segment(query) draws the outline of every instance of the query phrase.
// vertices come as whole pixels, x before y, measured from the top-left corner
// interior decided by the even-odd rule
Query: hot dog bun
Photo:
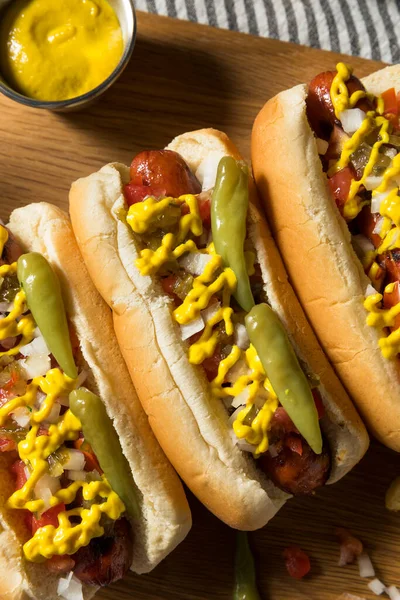
[[[255,120],[252,137],[252,160],[255,180],[266,209],[273,232],[295,290],[326,352],[373,434],[382,442],[395,450],[400,451],[400,369],[398,360],[389,361],[382,356],[378,343],[380,332],[366,324],[366,312],[363,306],[366,288],[370,281],[352,247],[349,229],[332,199],[318,154],[315,138],[307,120],[305,100],[307,95],[307,86],[300,85],[279,94],[267,102]],[[393,86],[400,90],[400,67],[396,65],[379,71],[362,80],[367,90],[378,94]]]
[[[131,520],[134,533],[134,553],[132,569],[138,573],[149,572],[184,538],[191,526],[191,516],[181,483],[153,436],[121,356],[113,330],[111,314],[91,282],[76,243],[68,217],[62,210],[45,203],[36,203],[15,210],[11,215],[8,226],[24,250],[41,252],[52,265],[60,280],[66,310],[79,339],[85,368],[89,373],[90,388],[101,397],[118,433],[122,449],[129,463],[138,492],[142,516],[139,522]],[[1,481],[0,504],[1,522],[0,537],[0,597],[10,599],[33,597],[39,599],[56,598],[58,577],[51,574],[45,566],[27,562],[22,556],[22,543],[28,538],[21,514],[6,508],[6,500],[14,490],[14,481],[7,468],[7,453],[1,453],[0,458]],[[97,589],[87,585],[86,598],[91,597]]]
[[[186,345],[181,340],[179,331],[171,316],[171,304],[161,292],[161,286],[150,278],[141,276],[134,265],[138,250],[127,226],[114,218],[112,212],[124,203],[122,186],[129,181],[129,168],[115,162],[104,167],[98,172],[73,184],[70,193],[70,208],[72,224],[85,261],[96,286],[113,311],[116,334],[125,360],[154,432],[172,463],[192,490],[209,509],[232,527],[251,530],[261,527],[275,514],[288,496],[273,486],[244,453],[234,444],[228,428],[228,416],[221,403],[212,399],[204,374],[188,362]],[[335,407],[326,393],[324,398],[331,423],[325,417],[323,426],[331,443],[334,462],[330,483],[344,475],[361,457],[367,448],[368,440],[364,427],[318,346],[287,280],[281,261],[265,225],[256,208],[252,208],[250,215],[251,235],[255,237],[264,274],[266,288],[272,307],[278,312],[299,352],[321,378],[323,391],[327,388],[339,400]],[[239,152],[225,134],[211,129],[178,135],[167,147],[180,153],[193,172],[210,150],[240,158]],[[255,189],[252,184],[251,195],[255,203]]]

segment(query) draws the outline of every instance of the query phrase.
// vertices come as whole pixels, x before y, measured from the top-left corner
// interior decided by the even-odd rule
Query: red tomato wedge
[[[283,555],[284,555],[286,568],[290,576],[297,579],[300,579],[309,573],[311,567],[309,558],[305,552],[296,546],[292,546],[285,549]]]
[[[1,437],[3,438],[0,438],[0,452],[7,452],[12,451],[17,449],[17,445],[15,441],[13,439],[5,437]]]
[[[394,88],[390,88],[381,94],[381,96],[384,102],[384,114],[389,113],[396,115],[398,114],[398,105],[397,100],[396,93]]]
[[[15,481],[16,490],[17,490],[21,489],[24,485],[27,479],[25,472],[25,465],[23,461],[21,460],[16,460],[11,467],[11,471],[15,476],[16,480]]]
[[[343,209],[349,194],[351,182],[355,177],[355,172],[353,168],[348,166],[340,170],[331,177],[328,180],[329,185],[336,203],[342,215],[343,213]]]
[[[58,514],[65,511],[65,503],[61,503],[56,506],[51,508],[44,512],[38,520],[35,516],[32,516],[32,532],[33,534],[39,529],[44,526],[51,525],[57,528],[58,526]]]
[[[75,560],[71,556],[67,555],[62,555],[60,556],[56,555],[46,561],[46,566],[50,571],[58,574],[71,572],[75,566]]]
[[[84,454],[85,458],[85,470],[91,472],[89,471],[97,470],[101,475],[103,472],[93,451],[89,443],[85,442],[83,438],[79,438],[73,442],[74,447],[79,450]]]

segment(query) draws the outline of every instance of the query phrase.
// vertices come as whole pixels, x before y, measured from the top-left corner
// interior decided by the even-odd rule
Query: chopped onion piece
[[[368,584],[369,589],[376,595],[380,595],[386,590],[385,585],[378,579],[376,578],[371,581]]]
[[[60,488],[60,482],[58,478],[50,476],[49,474],[44,474],[38,481],[35,486],[34,490],[36,497],[42,499],[45,505],[43,511],[47,510],[50,506],[50,499]]]
[[[249,347],[250,343],[249,337],[245,325],[241,324],[242,323],[237,323],[235,327],[234,338],[236,345],[240,348],[244,350],[245,350]]]
[[[62,406],[67,407],[69,407],[69,399],[68,395],[64,395],[66,396],[58,396],[57,399],[58,403]]]
[[[20,367],[22,371],[22,376],[28,380],[32,379],[39,376],[45,375],[51,367],[51,361],[49,355],[31,355],[25,359],[21,359],[16,362]]]
[[[82,583],[74,576],[72,570],[67,578],[60,578],[58,583],[57,594],[62,597],[66,600],[83,600],[83,596]]]
[[[231,406],[236,409],[240,406],[245,405],[249,396],[249,389],[247,386],[242,392],[235,397],[234,398],[231,403]]]
[[[87,472],[82,470],[69,470],[65,473],[69,479],[73,481],[85,481],[87,476]]]
[[[11,414],[13,420],[21,427],[25,428],[30,424],[31,414],[27,407],[18,407],[13,411],[12,416]]]
[[[389,188],[389,190],[379,193],[375,193],[372,195],[371,206],[371,212],[374,213],[380,213],[381,205],[384,199],[387,197],[391,190]]]
[[[211,259],[212,261],[212,257],[209,253],[194,252],[190,252],[179,259],[178,262],[182,268],[188,272],[193,275],[201,275],[204,271],[206,266]]]
[[[29,477],[30,479],[31,473],[28,467],[26,466],[25,465],[24,470],[25,476],[28,481]]]
[[[202,190],[205,191],[213,188],[215,184],[218,166],[220,161],[225,155],[223,152],[215,150],[208,153],[206,157],[200,164],[195,173],[196,177],[202,185]]]
[[[329,146],[329,142],[324,140],[320,138],[316,138],[317,150],[319,155],[325,155],[327,151]]]
[[[363,254],[366,254],[367,252],[374,251],[374,246],[367,237],[361,234],[356,235],[352,236],[352,241],[360,250]]]
[[[76,449],[68,449],[68,456],[67,460],[63,464],[64,470],[83,471],[85,464],[85,458],[84,454],[80,451]]]
[[[238,415],[244,407],[241,405],[235,410],[229,418],[229,425],[231,425],[232,426]]]
[[[56,423],[60,415],[61,405],[57,402],[55,402],[49,414],[45,420],[47,424],[48,423],[52,424]]]
[[[365,293],[365,297],[367,297],[373,295],[377,293],[377,290],[370,284],[368,284]]]
[[[379,187],[383,181],[383,177],[381,176],[371,176],[373,175],[366,177],[364,181],[364,185],[367,190],[373,190]]]
[[[385,590],[391,600],[400,600],[400,593],[397,587],[393,585],[390,586],[385,588],[387,589]]]
[[[239,448],[243,451],[245,451],[253,454],[256,448],[257,447],[253,445],[248,443],[245,439],[242,439],[236,438],[236,443]]]
[[[371,577],[375,577],[375,573],[374,568],[370,559],[370,558],[366,552],[364,552],[357,557],[360,577],[366,578]]]
[[[23,356],[40,355],[49,355],[50,352],[44,339],[41,335],[40,337],[36,337],[28,344],[20,348],[20,352]]]
[[[276,446],[277,445],[271,444],[268,449],[271,457],[274,458],[277,456],[278,456],[278,452]]]
[[[357,108],[349,109],[343,111],[339,114],[339,118],[341,122],[343,129],[346,133],[351,134],[355,133],[361,126],[366,116],[365,112]]]
[[[4,302],[0,302],[0,312],[3,313],[7,313],[11,311],[13,304],[14,303]]]
[[[198,318],[186,324],[180,326],[181,330],[181,338],[183,341],[186,340],[197,333],[203,330],[205,325],[202,316],[199,316]]]
[[[214,302],[211,304],[205,309],[201,311],[201,315],[205,324],[217,313],[221,306],[220,302]]]
[[[384,223],[384,219],[383,217],[379,217],[376,223],[372,232],[373,233],[379,235],[380,235]]]

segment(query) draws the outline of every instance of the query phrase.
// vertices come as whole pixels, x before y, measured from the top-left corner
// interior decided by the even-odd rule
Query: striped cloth
[[[400,0],[136,0],[137,9],[168,16],[208,24],[215,27],[225,28],[302,44],[314,47],[396,63],[400,62]]]

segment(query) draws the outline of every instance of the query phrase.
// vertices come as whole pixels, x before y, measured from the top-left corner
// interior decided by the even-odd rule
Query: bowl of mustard
[[[79,109],[94,101],[114,83],[129,62],[133,51],[136,34],[136,19],[133,0],[0,0],[0,91],[9,98],[31,107],[60,111]]]

